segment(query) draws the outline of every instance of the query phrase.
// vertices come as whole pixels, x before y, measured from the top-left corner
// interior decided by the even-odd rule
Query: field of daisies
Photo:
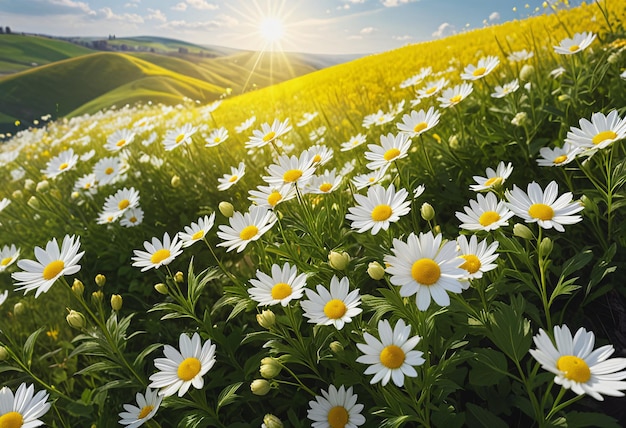
[[[317,88],[327,96],[276,101],[276,87],[202,106],[191,100],[177,106],[149,105],[119,107],[91,115],[53,121],[6,138],[0,146],[0,427],[324,427],[589,427],[620,427],[626,419],[626,197],[626,34],[623,27],[624,7],[606,2],[553,12],[555,40],[525,32],[511,45],[502,29],[462,36],[475,60],[465,62],[418,45],[433,62],[413,66],[413,73],[396,75],[394,85],[348,86],[339,66],[332,70],[338,86]],[[471,40],[495,38],[500,49],[485,51]],[[280,91],[294,89],[298,83],[286,82]],[[570,31],[586,24],[594,31]],[[381,55],[381,70],[390,68]]]

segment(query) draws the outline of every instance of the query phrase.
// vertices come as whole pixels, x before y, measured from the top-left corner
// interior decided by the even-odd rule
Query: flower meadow
[[[561,24],[552,41],[522,34],[517,45],[477,51],[474,59],[462,65],[457,57],[417,65],[412,73],[395,76],[393,87],[376,89],[380,104],[365,95],[357,115],[349,99],[268,102],[299,83],[290,83],[202,106],[190,100],[175,106],[155,105],[125,106],[79,117],[60,119],[7,138],[1,145],[0,234],[0,427],[71,426],[233,427],[568,426],[619,427],[624,420],[626,381],[625,206],[626,160],[626,39],[620,10],[604,2],[552,13]],[[593,31],[570,32],[581,14],[593,17]],[[359,92],[364,82],[327,90]],[[342,67],[321,71],[339,80]],[[384,55],[368,60],[389,69]]]

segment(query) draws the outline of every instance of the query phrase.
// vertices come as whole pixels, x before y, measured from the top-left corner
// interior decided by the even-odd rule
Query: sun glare
[[[259,31],[261,35],[265,41],[270,43],[279,41],[283,37],[284,33],[284,27],[283,22],[279,19],[275,17],[267,17],[260,22],[259,27]]]

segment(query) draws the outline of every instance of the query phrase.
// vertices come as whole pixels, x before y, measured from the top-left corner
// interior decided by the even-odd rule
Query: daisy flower
[[[73,148],[71,148],[62,152],[48,162],[46,169],[40,171],[48,178],[54,178],[63,173],[72,169],[76,164],[78,160],[78,155],[74,154]]]
[[[247,119],[239,125],[235,127],[235,132],[240,133],[244,132],[252,126],[256,120],[256,116],[253,116]]]
[[[549,229],[553,228],[560,232],[564,232],[563,224],[574,224],[580,222],[583,218],[579,215],[574,215],[584,208],[580,201],[572,202],[573,195],[570,191],[557,198],[558,192],[558,185],[555,181],[551,181],[546,188],[544,192],[536,181],[529,184],[526,192],[514,185],[513,190],[506,192],[507,204],[510,210],[523,219],[528,223],[536,222],[541,227],[545,229]]]
[[[524,61],[530,59],[534,56],[534,52],[530,51],[530,52],[525,49],[518,51],[510,53],[507,58],[510,62],[519,62]]]
[[[104,204],[102,214],[107,213],[117,219],[123,215],[125,211],[138,207],[140,197],[138,191],[131,187],[130,189],[126,188],[120,189],[114,194],[107,197]]]
[[[320,284],[316,285],[317,293],[310,289],[305,289],[308,300],[302,301],[301,306],[304,312],[302,315],[309,319],[308,323],[313,323],[317,325],[334,325],[337,330],[341,330],[346,323],[350,323],[354,317],[362,312],[362,309],[358,307],[361,302],[358,288],[350,292],[349,287],[349,280],[346,276],[340,280],[333,274],[330,284],[330,291]]]
[[[348,141],[341,144],[341,151],[348,151],[354,149],[354,148],[359,146],[364,143],[365,143],[366,139],[366,136],[360,133],[355,136],[352,136]]]
[[[464,80],[477,80],[482,78],[489,74],[498,66],[500,62],[498,58],[494,56],[488,56],[479,60],[477,65],[469,64],[471,65],[466,66],[463,73],[461,73],[461,78]]]
[[[142,272],[146,271],[152,268],[157,269],[163,265],[167,265],[173,261],[178,255],[182,254],[182,242],[178,240],[178,235],[174,235],[172,240],[167,232],[165,232],[162,243],[158,238],[153,237],[151,242],[145,241],[143,245],[146,251],[138,250],[133,250],[135,256],[131,259],[135,262],[131,266],[140,267]]]
[[[486,240],[478,242],[476,235],[472,235],[468,242],[466,236],[462,235],[457,238],[457,243],[460,249],[460,257],[465,260],[459,267],[467,271],[464,279],[477,279],[482,278],[484,272],[492,270],[496,268],[497,264],[493,263],[499,256],[496,252],[500,242],[495,241],[488,245]]]
[[[495,88],[495,92],[491,94],[491,97],[496,98],[502,98],[509,94],[514,92],[519,89],[519,83],[518,79],[514,79],[513,81],[506,83],[502,86],[498,85]]]
[[[296,197],[296,190],[294,186],[288,185],[279,185],[277,186],[258,186],[256,190],[250,190],[248,199],[258,206],[267,208],[268,209],[272,209],[282,202],[292,199]]]
[[[355,428],[365,423],[366,419],[360,412],[364,409],[364,404],[357,404],[358,395],[352,393],[352,387],[345,389],[344,385],[341,385],[338,390],[334,385],[330,385],[328,391],[321,390],[322,396],[316,396],[314,400],[309,401],[309,408],[306,417],[312,421],[311,428],[333,428],[337,427],[350,428]]]
[[[309,133],[309,139],[313,142],[320,142],[324,141],[324,137],[323,136],[327,130],[326,126],[320,126]]]
[[[0,391],[0,426],[5,427],[13,427],[32,428],[40,426],[44,424],[39,418],[43,416],[50,408],[50,403],[46,402],[50,395],[44,391],[40,391],[35,394],[33,385],[27,385],[22,382],[14,394],[8,387],[3,387]]]
[[[74,186],[74,191],[79,191],[86,192],[90,194],[94,194],[97,193],[97,188],[96,175],[93,173],[84,175],[77,180]]]
[[[78,262],[84,254],[84,252],[78,252],[80,245],[80,241],[79,237],[66,235],[63,239],[60,249],[55,237],[46,244],[45,250],[37,246],[33,251],[37,261],[23,259],[18,261],[17,266],[24,272],[15,272],[11,275],[14,280],[18,281],[15,285],[17,291],[25,290],[25,294],[32,290],[36,290],[35,298],[41,294],[47,292],[60,276],[76,274],[81,268]]]
[[[254,130],[253,134],[245,144],[246,149],[263,147],[271,142],[275,141],[279,138],[284,135],[292,129],[292,127],[289,123],[288,117],[284,122],[281,122],[277,119],[274,120],[271,126],[267,123],[263,123],[261,126],[261,130]]]
[[[136,133],[126,129],[116,131],[107,138],[107,143],[103,146],[108,150],[112,152],[116,152],[120,150],[133,142]]]
[[[473,86],[469,83],[465,82],[452,88],[445,89],[442,93],[442,96],[437,98],[440,103],[440,108],[446,108],[454,106],[458,104],[466,98],[471,94],[473,90]]]
[[[120,221],[120,225],[124,227],[134,227],[140,225],[143,221],[144,215],[144,211],[138,206],[125,211]]]
[[[560,66],[550,72],[549,75],[554,78],[557,78],[563,75],[566,71],[566,69],[565,68]]]
[[[212,227],[213,227],[215,218],[215,213],[212,213],[210,217],[205,215],[204,217],[200,217],[197,221],[197,223],[192,222],[190,226],[184,226],[184,232],[179,232],[178,235],[182,242],[182,247],[186,248],[203,239]]]
[[[399,319],[392,331],[389,320],[379,320],[378,325],[380,340],[368,333],[364,333],[365,344],[358,343],[357,346],[364,355],[356,358],[356,362],[370,365],[363,374],[375,374],[369,383],[373,384],[380,381],[384,387],[391,379],[398,388],[404,386],[404,376],[417,377],[417,372],[413,367],[424,364],[423,352],[413,350],[422,338],[418,335],[410,337],[411,326],[405,324],[404,320]]]
[[[381,168],[374,171],[368,173],[362,174],[355,176],[351,180],[357,190],[360,190],[364,188],[378,183],[383,180],[387,172],[388,166]]]
[[[577,33],[571,38],[566,38],[562,40],[558,46],[553,46],[555,52],[559,54],[568,55],[574,54],[579,52],[585,49],[595,40],[596,36],[595,34],[586,32],[581,33]]]
[[[432,67],[423,67],[419,72],[400,83],[399,88],[406,88],[418,84],[432,72]]]
[[[0,272],[4,271],[12,264],[16,261],[20,254],[20,249],[13,244],[9,245],[4,245],[0,251]]]
[[[113,183],[120,175],[122,171],[123,167],[123,163],[119,158],[115,157],[106,157],[101,159],[95,164],[93,172],[95,174],[96,180],[99,185],[104,185]]]
[[[325,146],[321,145],[317,145],[308,149],[307,152],[309,156],[313,161],[313,166],[321,166],[326,164],[332,159],[333,155],[333,150]]]
[[[539,150],[541,158],[536,160],[539,166],[563,166],[569,163],[577,157],[582,151],[581,147],[576,147],[571,144],[566,142],[562,147],[556,147],[552,148],[544,147]]]
[[[227,128],[221,127],[220,128],[213,130],[206,139],[205,147],[213,147],[218,145],[228,139],[229,136]]]
[[[136,396],[136,400],[137,406],[130,404],[123,404],[124,412],[119,413],[119,424],[129,426],[126,428],[138,428],[146,422],[154,417],[162,401],[163,397],[158,395],[158,390],[147,388],[145,394],[137,393]]]
[[[504,226],[508,226],[508,221],[514,214],[507,207],[504,201],[500,201],[494,193],[489,193],[485,195],[477,194],[477,200],[469,200],[469,207],[464,207],[465,213],[459,212],[454,213],[462,223],[460,227],[466,230],[480,230],[489,231],[497,229]]]
[[[192,385],[197,389],[202,389],[204,385],[203,377],[213,366],[216,360],[215,355],[216,345],[209,339],[202,345],[199,333],[194,333],[191,338],[184,333],[179,336],[179,347],[180,351],[169,345],[164,345],[164,352],[165,358],[156,358],[154,364],[160,371],[150,376],[151,383],[149,388],[161,388],[158,395],[167,397],[177,393],[179,397],[183,396]]]
[[[267,171],[270,175],[262,177],[268,184],[273,185],[297,184],[306,183],[313,175],[315,171],[313,160],[305,150],[298,159],[294,154],[290,157],[282,154],[276,163],[268,166]]]
[[[534,336],[533,340],[537,349],[529,350],[530,354],[540,363],[543,369],[555,374],[554,382],[566,389],[570,389],[578,395],[587,394],[599,401],[603,401],[603,395],[622,397],[626,388],[626,370],[626,358],[609,358],[614,352],[613,345],[606,345],[594,350],[595,334],[581,327],[573,337],[568,326],[554,326],[554,342],[542,328],[538,334]]]
[[[380,109],[375,113],[371,114],[364,117],[362,124],[363,128],[369,128],[373,125],[381,126],[382,125],[390,122],[394,120],[395,115],[391,113],[385,113]]]
[[[571,127],[567,134],[565,142],[582,149],[590,149],[595,150],[605,148],[614,142],[622,139],[626,137],[626,118],[621,120],[616,109],[605,116],[602,112],[593,113],[590,121],[584,118],[579,120],[580,128]]]
[[[0,212],[4,210],[11,202],[11,200],[7,198],[2,198],[4,199],[0,200]]]
[[[416,95],[421,99],[430,97],[436,95],[440,91],[446,86],[447,86],[449,82],[446,78],[441,78],[436,81],[428,83],[424,88],[417,91]]]
[[[183,144],[190,144],[192,141],[192,137],[195,133],[197,131],[197,127],[194,127],[188,123],[174,130],[168,130],[166,134],[162,143],[166,151],[171,151]]]
[[[244,214],[237,212],[229,219],[229,225],[220,225],[217,233],[218,237],[225,241],[216,245],[227,247],[226,251],[229,252],[236,248],[238,253],[243,251],[249,242],[257,240],[273,226],[277,220],[276,214],[264,207],[252,206],[248,212]]]
[[[280,303],[283,307],[287,306],[291,300],[299,299],[302,297],[306,283],[307,275],[303,273],[298,276],[297,267],[285,263],[282,268],[278,264],[273,264],[271,271],[271,276],[257,270],[256,274],[257,278],[249,280],[252,286],[248,291],[251,298],[261,306],[268,306],[275,305]]]
[[[380,138],[381,145],[369,144],[368,147],[369,151],[365,153],[365,158],[371,161],[366,165],[368,169],[373,170],[388,166],[393,162],[408,156],[408,151],[411,145],[411,141],[409,137],[406,133],[400,133],[395,136],[390,133],[387,135],[381,135]]]
[[[238,182],[245,173],[245,163],[241,161],[237,167],[231,167],[231,174],[224,174],[222,178],[218,178],[218,182],[220,183],[217,187],[218,190],[223,191],[228,189]]]
[[[350,212],[346,215],[346,219],[352,221],[351,227],[361,233],[370,230],[373,235],[377,234],[381,229],[386,230],[389,228],[391,222],[395,222],[399,221],[400,217],[409,213],[411,200],[407,200],[408,192],[404,189],[400,189],[397,193],[394,185],[392,184],[386,189],[379,185],[369,187],[367,196],[355,194],[354,197],[358,205],[347,210]]]
[[[306,125],[312,121],[313,119],[317,117],[319,113],[317,112],[310,113],[306,111],[303,115],[303,117],[297,124],[298,127],[302,127]]]
[[[502,185],[511,174],[513,170],[513,166],[510,162],[506,165],[501,161],[498,165],[495,171],[489,166],[486,170],[486,177],[478,176],[473,176],[473,178],[477,184],[470,185],[470,189],[476,192],[490,190],[493,188],[502,186]]]
[[[440,306],[447,306],[451,303],[447,292],[461,293],[463,289],[460,279],[465,275],[465,271],[459,267],[462,262],[458,257],[455,241],[447,242],[442,245],[442,235],[438,233],[435,237],[430,230],[427,234],[420,233],[418,238],[413,232],[408,237],[406,243],[394,237],[392,251],[395,255],[387,255],[383,258],[387,266],[386,272],[391,274],[390,282],[394,285],[401,287],[399,292],[402,297],[407,297],[415,294],[418,309],[424,311],[430,306],[431,298]]]
[[[403,123],[398,123],[397,128],[402,132],[408,134],[411,138],[418,136],[432,128],[438,124],[440,116],[440,112],[433,109],[435,108],[430,107],[427,112],[420,110],[420,112],[412,111],[410,115],[406,113],[403,117]]]
[[[340,185],[343,179],[342,175],[337,175],[335,168],[331,171],[325,170],[323,174],[319,176],[314,176],[310,181],[306,183],[305,190],[307,193],[320,194],[325,194],[330,193],[337,189]]]

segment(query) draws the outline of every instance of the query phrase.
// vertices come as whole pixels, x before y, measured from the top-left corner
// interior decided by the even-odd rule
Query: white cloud
[[[346,4],[341,5],[336,8],[338,10],[346,10],[350,9],[350,5],[346,3]]]
[[[496,21],[500,19],[500,16],[499,12],[492,12],[489,16],[489,21]]]
[[[187,4],[183,2],[181,2],[177,4],[176,5],[171,7],[172,10],[179,11],[185,11],[187,8]]]
[[[361,40],[363,37],[359,35],[352,35],[347,37],[348,40]]]
[[[203,21],[198,21],[190,22],[183,20],[170,21],[159,26],[159,28],[171,30],[213,30],[219,28],[223,28],[232,27],[238,24],[238,21],[234,18],[227,15],[221,15],[216,18],[218,19]]]
[[[417,1],[419,0],[380,0],[381,3],[386,7],[395,7],[399,6],[403,4],[412,3]]]
[[[56,6],[60,6],[80,10],[86,13],[92,14],[93,12],[87,3],[79,1],[67,0],[48,0],[48,3]]]
[[[165,14],[158,9],[154,9],[148,8],[149,15],[145,17],[148,20],[155,20],[163,22],[167,22],[167,18]]]
[[[370,34],[376,30],[374,27],[365,27],[360,30],[360,34]]]
[[[405,35],[399,36],[394,35],[393,37],[392,35],[392,39],[399,41],[407,41],[412,39],[413,37],[409,35]]]
[[[344,2],[354,4],[361,4],[365,2],[365,0],[343,0]]]
[[[448,36],[456,33],[456,29],[454,25],[453,25],[449,23],[445,22],[440,25],[436,31],[431,34],[435,38],[439,38]]]
[[[132,24],[137,24],[144,23],[144,19],[140,15],[127,13],[121,14],[117,14],[113,12],[111,8],[105,7],[98,10],[98,16],[103,17],[108,20],[115,21],[124,22]]]
[[[190,6],[195,9],[202,10],[214,10],[218,9],[218,5],[211,3],[209,3],[205,0],[186,0],[186,3]]]
[[[125,3],[124,6],[124,8],[136,8],[139,6],[135,3]]]

